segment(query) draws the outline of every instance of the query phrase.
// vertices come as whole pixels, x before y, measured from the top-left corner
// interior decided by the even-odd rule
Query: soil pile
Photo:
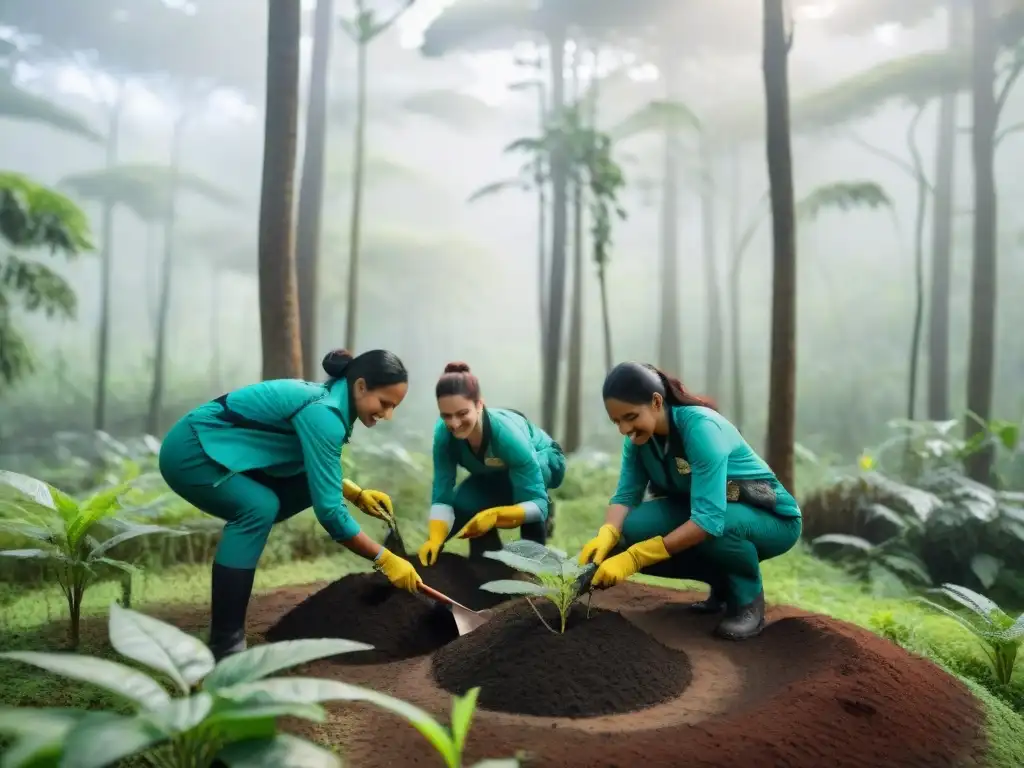
[[[286,613],[263,634],[268,642],[310,638],[342,638],[374,645],[373,650],[335,656],[330,661],[341,664],[373,664],[406,659],[430,653],[458,638],[458,631],[449,610],[423,597],[414,596],[394,587],[380,573],[359,573],[345,576],[312,595]],[[479,585],[492,580],[517,578],[517,571],[490,559],[472,560],[443,552],[434,566],[417,570],[427,584],[469,607],[478,610],[494,607],[510,598],[480,590]]]
[[[440,649],[433,659],[433,675],[440,687],[459,695],[476,686],[481,686],[478,702],[483,709],[524,715],[580,718],[641,710],[678,696],[692,680],[688,656],[663,645],[615,612],[592,610],[588,619],[583,605],[574,607],[564,634],[555,634],[543,625],[529,604],[522,600],[497,614],[489,623]],[[546,623],[557,630],[561,624],[556,607],[548,601],[535,602]]]

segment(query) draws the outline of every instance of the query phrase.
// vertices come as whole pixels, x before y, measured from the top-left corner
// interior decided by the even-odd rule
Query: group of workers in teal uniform
[[[389,351],[375,350],[354,356],[345,351],[330,352],[322,361],[327,381],[270,380],[240,388],[187,412],[166,434],[159,456],[160,471],[171,490],[194,506],[225,521],[213,564],[209,645],[217,660],[244,649],[246,615],[257,565],[273,526],[310,507],[328,534],[348,550],[368,560],[396,587],[415,593],[423,581],[412,563],[369,538],[349,511],[346,501],[367,515],[389,522],[395,513],[387,493],[362,488],[342,476],[341,453],[358,419],[366,428],[391,418],[408,393],[408,374],[401,360]],[[765,623],[765,611],[760,562],[787,552],[801,536],[801,516],[797,503],[735,428],[710,402],[686,392],[680,382],[647,364],[628,362],[614,367],[605,378],[603,397],[608,416],[624,437],[619,482],[597,535],[583,546],[578,561],[599,565],[590,584],[601,589],[618,585],[636,573],[707,582],[709,598],[690,605],[693,611],[723,615],[715,630],[721,638],[740,640],[758,636]],[[501,547],[499,529],[519,528],[521,537],[545,544],[555,508],[548,492],[561,486],[567,466],[559,443],[518,411],[485,406],[479,380],[464,363],[451,363],[438,380],[435,391],[440,415],[433,436],[434,474],[426,540],[417,554],[421,568],[433,566],[448,539],[469,539],[471,558]],[[457,467],[463,467],[470,476],[456,484]]]

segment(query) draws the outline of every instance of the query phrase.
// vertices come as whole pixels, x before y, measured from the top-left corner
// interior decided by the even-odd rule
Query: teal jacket
[[[330,385],[291,379],[262,382],[237,389],[226,396],[226,402],[238,423],[230,423],[223,418],[224,408],[219,401],[208,402],[192,411],[188,418],[205,453],[212,459],[228,469],[231,475],[258,469],[275,476],[286,477],[305,473],[309,484],[313,508],[318,520],[335,541],[345,541],[359,533],[360,527],[349,512],[342,494],[341,448],[349,440],[355,417],[350,407],[347,382],[341,378]],[[245,419],[255,423],[246,427]]]
[[[623,447],[619,483],[609,503],[633,508],[641,504],[648,483],[670,495],[690,495],[691,520],[712,536],[721,536],[724,530],[727,504],[726,487],[728,480],[775,480],[775,475],[764,460],[752,449],[732,423],[712,409],[698,406],[673,406],[669,418],[670,433],[666,442],[654,437],[642,446],[634,446],[626,437]],[[777,513],[784,516],[800,516],[799,508],[794,505],[779,505]]]
[[[474,452],[467,441],[455,439],[440,418],[436,424],[433,442],[433,459],[434,471],[430,519],[442,519],[451,527],[454,520],[454,501],[457,467],[462,466],[472,475],[507,472],[513,488],[513,504],[524,506],[526,523],[546,520],[548,513],[547,489],[540,463],[542,454],[555,446],[554,439],[519,413],[499,408],[485,408],[483,412],[483,436],[479,452]]]

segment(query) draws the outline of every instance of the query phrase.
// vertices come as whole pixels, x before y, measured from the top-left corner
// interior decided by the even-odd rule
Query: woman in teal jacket
[[[549,531],[548,522],[553,520],[553,505],[547,490],[558,488],[564,479],[565,461],[559,444],[518,411],[484,407],[479,381],[465,363],[450,363],[435,386],[440,415],[435,430],[433,444],[434,475],[428,539],[419,550],[419,560],[425,566],[434,564],[445,542],[454,534],[470,540],[470,557],[480,556],[484,551],[501,549],[498,529],[520,527],[522,538],[544,543]],[[460,465],[471,475],[456,487],[456,473]]]
[[[386,520],[393,514],[390,498],[378,491],[364,490],[342,477],[341,453],[357,417],[367,428],[390,418],[408,391],[408,375],[402,362],[392,353],[378,349],[354,357],[344,350],[329,353],[322,362],[329,379],[325,384],[292,379],[270,380],[237,389],[189,412],[170,429],[162,444],[159,459],[160,471],[170,488],[193,506],[226,522],[213,562],[209,645],[216,659],[245,649],[245,620],[256,568],[272,527],[310,507],[332,538],[357,555],[370,560],[396,586],[415,593],[420,579],[412,565],[370,539],[350,514],[344,502],[349,501],[365,513]]]
[[[678,381],[649,365],[629,362],[616,366],[605,379],[603,395],[608,416],[625,437],[619,482],[598,535],[584,546],[579,561],[601,563],[591,583],[600,588],[617,585],[638,571],[664,577],[703,581],[710,585],[710,597],[691,606],[701,613],[726,613],[715,632],[725,639],[742,640],[758,635],[764,627],[765,611],[760,562],[788,552],[800,538],[802,521],[797,502],[729,421],[717,412],[711,402],[689,394]],[[649,485],[653,498],[643,501]],[[613,549],[626,549],[609,557]]]

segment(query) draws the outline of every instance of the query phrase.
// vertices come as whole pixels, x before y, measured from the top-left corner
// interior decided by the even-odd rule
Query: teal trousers
[[[237,569],[255,569],[263,552],[268,537],[273,526],[312,506],[311,495],[305,473],[287,477],[273,477],[257,470],[231,476],[227,469],[207,456],[187,419],[182,419],[168,433],[162,443],[159,460],[161,474],[172,491],[196,508],[225,522],[221,539],[215,554],[215,563]]]
[[[722,536],[707,538],[701,543],[642,571],[653,576],[705,582],[732,607],[737,608],[750,604],[763,590],[760,562],[782,555],[791,549],[801,537],[802,522],[796,500],[776,481],[777,509],[775,513],[738,503],[728,503],[725,516],[725,529]],[[690,516],[688,500],[666,497],[649,500],[630,510],[624,522],[620,547],[624,548],[653,537],[666,535],[687,521]]]
[[[447,539],[455,535],[479,512],[493,507],[513,505],[513,488],[509,474],[505,472],[491,472],[469,476],[457,486],[453,503],[455,519]],[[561,451],[551,450],[543,453],[540,458],[541,470],[546,488],[551,489],[560,486],[565,474],[565,459]],[[470,541],[470,554],[475,557],[483,552],[501,549],[499,530],[493,529],[486,534]],[[548,536],[544,520],[523,524],[520,528],[521,538],[545,544]]]

